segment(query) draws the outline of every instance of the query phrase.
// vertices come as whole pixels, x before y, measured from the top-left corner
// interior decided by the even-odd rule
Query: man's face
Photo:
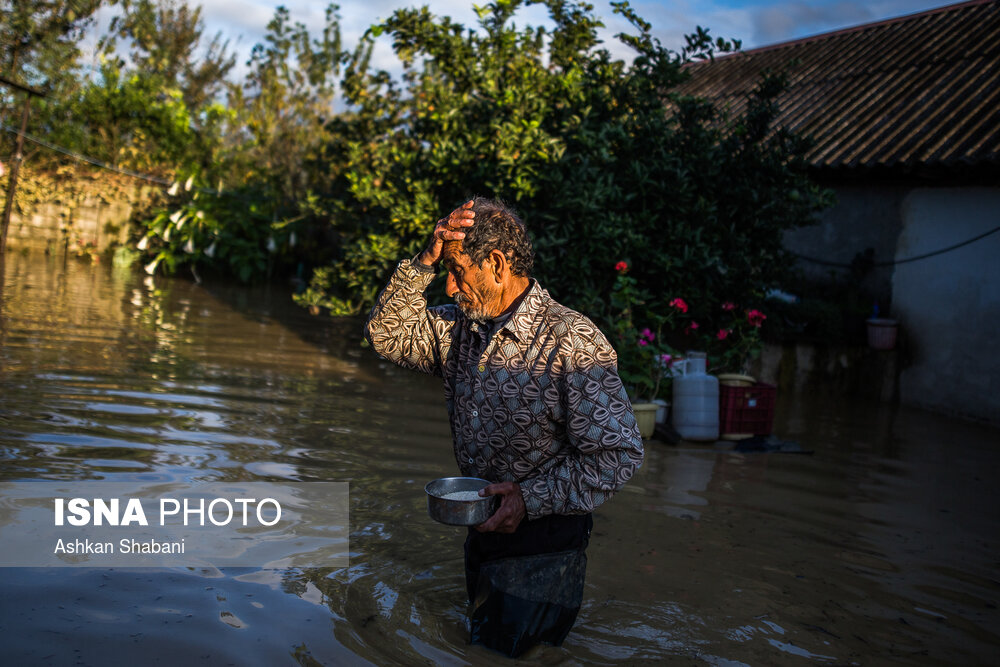
[[[497,316],[494,311],[500,300],[500,291],[485,269],[475,265],[467,255],[461,252],[460,242],[446,242],[442,254],[442,264],[448,272],[446,287],[446,294],[454,299],[466,316],[473,320],[483,322]]]

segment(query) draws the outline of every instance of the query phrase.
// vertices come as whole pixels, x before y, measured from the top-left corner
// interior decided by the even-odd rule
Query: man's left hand
[[[488,485],[480,491],[480,496],[501,495],[500,508],[485,522],[476,526],[475,529],[480,532],[490,532],[513,533],[526,515],[526,510],[519,485],[513,482],[501,482]]]

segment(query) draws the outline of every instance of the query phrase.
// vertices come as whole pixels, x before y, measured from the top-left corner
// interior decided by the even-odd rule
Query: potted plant
[[[726,301],[721,304],[722,315],[718,329],[711,339],[706,340],[706,347],[713,362],[710,369],[713,374],[725,373],[749,377],[749,363],[759,355],[763,345],[759,330],[768,316],[756,308],[739,309],[734,302]]]
[[[645,422],[639,427],[645,437],[655,429],[655,417],[644,416],[663,406],[654,403],[658,398],[662,402],[671,395],[675,367],[681,356],[677,350],[707,350],[710,374],[735,373],[746,375],[751,361],[760,353],[762,346],[760,330],[767,317],[762,311],[749,306],[739,306],[732,300],[690,304],[678,295],[670,299],[660,311],[652,311],[647,304],[654,302],[629,273],[629,262],[619,261],[615,266],[616,275],[610,298],[612,320],[609,327],[615,332],[615,346],[618,353],[619,373],[629,393],[637,420]]]
[[[653,435],[657,418],[657,412],[665,406],[660,394],[669,395],[672,362],[677,356],[676,352],[666,344],[662,332],[669,319],[645,313],[645,326],[636,325],[637,307],[645,303],[646,299],[638,289],[635,279],[628,275],[628,263],[620,260],[615,267],[617,275],[611,298],[612,310],[617,313],[614,323],[619,374],[629,394],[633,409],[642,437],[648,439]]]
[[[877,301],[874,306],[872,316],[866,320],[867,328],[867,339],[870,348],[877,350],[893,350],[896,344],[898,325],[897,320],[887,317],[881,317]]]

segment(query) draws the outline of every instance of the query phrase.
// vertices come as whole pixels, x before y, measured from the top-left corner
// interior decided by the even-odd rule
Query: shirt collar
[[[535,279],[531,278],[528,292],[516,309],[501,326],[499,330],[506,330],[519,340],[526,340],[534,329],[533,324],[536,317],[541,309],[547,293],[538,283]]]

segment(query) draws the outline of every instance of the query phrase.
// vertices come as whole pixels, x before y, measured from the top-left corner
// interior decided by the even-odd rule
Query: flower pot
[[[655,403],[633,403],[632,407],[641,436],[644,440],[651,438],[655,430],[656,416],[657,410],[660,406]]]
[[[869,347],[878,350],[890,350],[895,347],[898,328],[898,323],[895,319],[883,318],[872,318],[867,320],[867,335]]]
[[[721,374],[717,376],[720,386],[748,387],[753,386],[756,381],[752,376],[737,374]]]

